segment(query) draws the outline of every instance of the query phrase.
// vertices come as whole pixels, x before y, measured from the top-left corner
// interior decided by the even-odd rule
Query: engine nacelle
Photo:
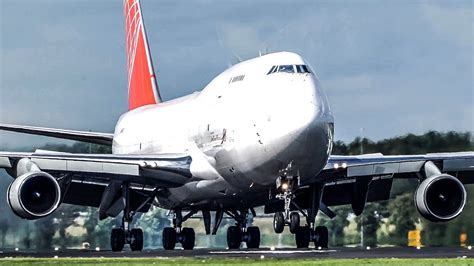
[[[433,222],[448,221],[457,217],[462,211],[465,205],[467,197],[467,194],[463,184],[456,178],[447,174],[441,174],[432,176],[424,180],[418,187],[414,197],[415,203],[420,214],[425,218]]]
[[[10,184],[7,193],[7,200],[13,212],[20,217],[31,220],[44,217],[55,211],[60,204],[61,192],[60,186],[54,177],[47,173],[39,171],[25,173],[17,178]]]

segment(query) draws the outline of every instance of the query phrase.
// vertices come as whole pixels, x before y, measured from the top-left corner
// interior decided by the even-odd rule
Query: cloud
[[[382,3],[374,1],[247,1],[143,1],[142,6],[161,93],[165,99],[170,99],[202,89],[210,80],[235,62],[233,52],[245,59],[255,56],[268,45],[270,52],[285,50],[299,53],[315,68],[328,95],[336,120],[336,137],[347,141],[360,134],[360,128],[364,127],[366,136],[377,140],[414,131],[420,133],[427,130],[472,130],[473,112],[473,61],[472,18],[473,8],[471,2],[433,2],[389,1]],[[5,0],[0,2],[1,13],[0,20],[0,121],[5,122],[101,131],[111,131],[119,115],[127,109],[127,98],[122,4],[114,1],[30,1],[26,3]],[[17,137],[0,132],[0,142],[17,143]],[[21,142],[31,142],[31,138],[21,137]],[[216,30],[220,33],[221,45]]]
[[[239,24],[235,23],[223,23],[218,26],[217,31],[218,36],[223,36],[219,39],[224,49],[227,49],[234,54],[239,58],[250,58],[258,56],[258,48],[261,47],[264,42],[260,38],[257,30],[250,25]]]
[[[444,6],[433,4],[424,4],[420,6],[422,18],[426,20],[431,24],[433,32],[439,35],[440,39],[444,41],[451,41],[460,46],[472,47],[473,36],[472,31],[472,26],[474,15],[472,8],[472,1],[470,6]]]

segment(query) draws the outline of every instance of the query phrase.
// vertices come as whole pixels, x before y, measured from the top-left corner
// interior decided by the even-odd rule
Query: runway
[[[192,250],[178,250],[167,251],[160,249],[148,250],[148,249],[138,252],[125,251],[121,252],[86,250],[49,250],[45,251],[11,250],[0,251],[0,258],[30,257],[35,258],[69,257],[74,258],[122,258],[167,258],[178,257],[201,258],[227,258],[231,257],[236,258],[275,258],[279,259],[304,258],[339,258],[343,259],[362,258],[474,258],[474,249],[465,247],[441,247],[437,248],[431,247],[417,249],[405,247],[361,248],[346,248],[312,249],[269,248],[253,249],[228,250],[222,249],[210,249],[200,248]]]

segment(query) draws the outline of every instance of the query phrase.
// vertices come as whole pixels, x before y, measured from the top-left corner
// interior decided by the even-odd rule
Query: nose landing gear
[[[288,225],[291,233],[295,233],[297,229],[300,225],[300,218],[298,212],[290,212],[290,207],[292,203],[293,198],[295,197],[294,193],[297,189],[299,185],[299,181],[298,177],[291,177],[281,176],[276,180],[277,189],[279,192],[275,197],[280,200],[284,201],[284,212],[275,212],[274,217],[273,225],[275,233],[282,233],[285,225]]]
[[[292,201],[295,197],[294,192],[298,187],[298,177],[289,178],[283,176],[277,179],[277,188],[280,193],[276,195],[276,198],[284,201],[284,212],[275,212],[274,217],[273,226],[276,233],[282,233],[285,225],[289,225],[289,231],[295,235],[295,240],[297,248],[308,248],[310,242],[314,242],[315,247],[326,248],[328,247],[328,229],[324,226],[315,226],[315,218],[319,209],[324,185],[317,184],[313,184],[310,186],[311,192],[311,199],[310,206],[306,212],[302,209],[294,202]],[[300,216],[298,212],[302,213],[305,216],[307,225],[303,226],[300,225]],[[290,206],[294,206],[298,211],[290,212]]]

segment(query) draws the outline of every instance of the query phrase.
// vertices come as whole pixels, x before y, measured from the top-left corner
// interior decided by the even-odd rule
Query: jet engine
[[[420,214],[427,219],[434,222],[448,221],[457,217],[462,211],[466,203],[467,193],[462,183],[456,178],[447,174],[438,174],[425,179],[417,188],[414,197],[415,203]]]
[[[56,210],[60,203],[61,191],[59,184],[54,177],[47,173],[39,171],[35,171],[31,172],[28,172],[16,178],[10,185],[7,192],[7,199],[10,206],[14,213],[20,217],[31,220],[44,217]]]

